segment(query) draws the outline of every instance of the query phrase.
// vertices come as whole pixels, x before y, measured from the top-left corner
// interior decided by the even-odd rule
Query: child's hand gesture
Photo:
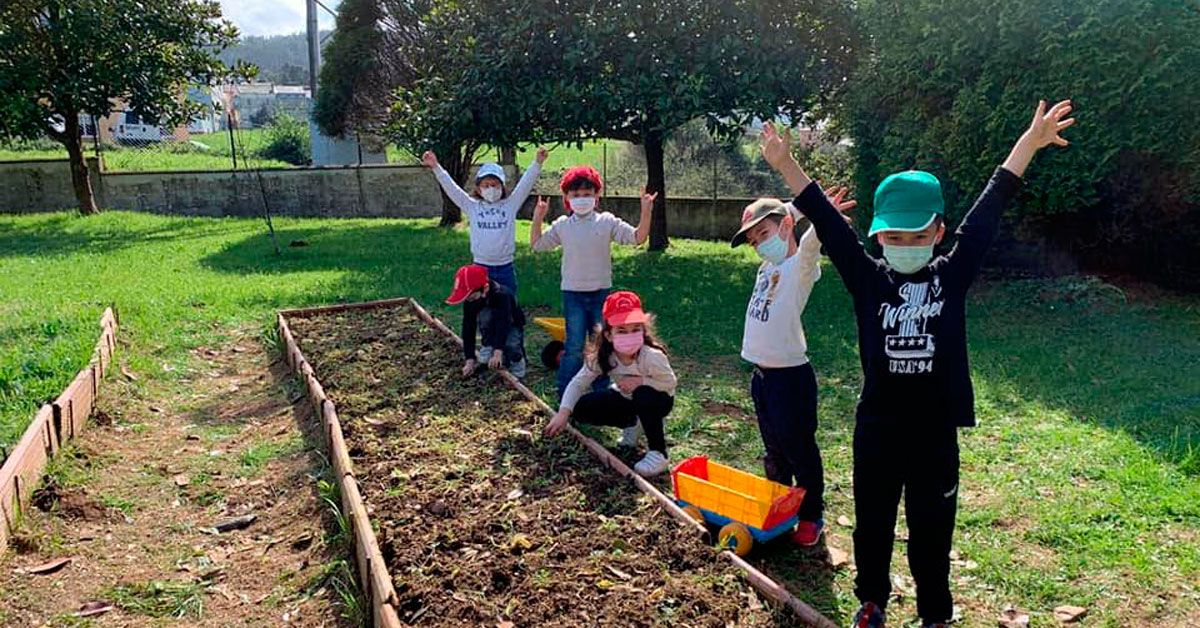
[[[489,369],[494,370],[499,370],[502,365],[502,352],[494,350],[488,361],[488,365]]]
[[[544,163],[548,157],[549,151],[544,147],[538,147],[536,155],[536,160],[538,164],[544,164]]]
[[[652,194],[645,188],[643,188],[641,198],[640,206],[643,213],[649,212],[653,211],[654,203],[659,193],[656,192]]]
[[[1060,136],[1060,132],[1075,123],[1075,118],[1062,119],[1072,111],[1072,105],[1070,100],[1060,101],[1046,112],[1046,101],[1040,101],[1030,126],[1025,135],[1036,150],[1052,144],[1064,147],[1070,143]]]
[[[433,168],[438,165],[438,161],[436,156],[434,152],[430,151],[425,151],[422,156],[421,159],[423,165],[429,168]]]
[[[632,395],[635,390],[643,384],[643,378],[640,376],[627,375],[620,378],[617,383],[621,392],[628,395]]]
[[[539,195],[537,202],[534,209],[534,218],[539,220],[544,218],[548,211],[549,205],[548,201],[543,197]]]
[[[853,223],[852,219],[846,213],[858,205],[856,200],[846,198],[849,193],[849,189],[846,185],[840,187],[836,187],[826,192],[831,204],[842,214],[847,223]]]
[[[569,420],[569,411],[561,408],[551,419],[544,429],[544,436],[551,437],[558,435],[567,425]]]
[[[782,134],[775,128],[774,123],[768,122],[763,125],[760,141],[760,146],[762,154],[767,163],[777,170],[786,165],[788,161],[792,159],[791,148],[792,137],[790,129],[785,129]]]
[[[1076,122],[1074,118],[1064,118],[1074,109],[1070,100],[1060,101],[1047,111],[1045,100],[1039,102],[1030,126],[1016,143],[1003,165],[1004,169],[1019,177],[1023,176],[1026,169],[1036,153],[1041,149],[1052,144],[1062,148],[1070,143],[1059,135],[1062,131]]]

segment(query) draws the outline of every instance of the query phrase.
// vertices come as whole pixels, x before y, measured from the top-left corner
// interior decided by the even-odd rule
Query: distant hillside
[[[302,85],[307,83],[308,62],[306,36],[303,32],[288,35],[268,36],[243,36],[240,42],[224,51],[218,56],[229,65],[238,60],[243,60],[256,65],[260,68],[259,80],[291,85]],[[324,31],[321,37],[326,37],[330,31]]]

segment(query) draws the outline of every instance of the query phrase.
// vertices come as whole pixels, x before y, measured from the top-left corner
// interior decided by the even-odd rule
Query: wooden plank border
[[[371,542],[361,550],[355,550],[363,581],[371,588],[373,617],[376,626],[401,626],[395,608],[396,598],[390,575],[378,552],[378,545],[366,514],[347,453],[344,460],[338,460],[333,448],[334,434],[342,436],[333,403],[323,397],[324,392],[321,388],[322,401],[317,408],[317,412],[328,412],[333,421],[323,418],[335,470],[339,474],[344,508],[349,511],[346,494],[351,493],[359,498],[356,507],[362,507],[362,523],[354,527],[356,539],[360,533]],[[463,341],[456,333],[426,310],[414,298],[396,298],[376,301],[280,311],[278,317],[281,334],[285,336],[285,356],[301,378],[320,385],[287,327],[285,315],[300,317],[348,311],[408,306],[426,323],[461,346]],[[681,525],[692,531],[705,543],[710,542],[707,528],[689,516],[670,498],[593,439],[569,425],[566,431],[600,461],[626,479],[651,498]],[[726,550],[719,553],[742,573],[750,584],[768,599],[791,610],[795,616],[807,625],[819,628],[838,628],[836,624],[795,596],[783,586],[732,552]],[[506,370],[499,372],[502,378],[546,415],[553,415],[553,408]],[[344,438],[338,438],[340,450],[345,451]],[[350,470],[344,474],[336,468],[340,465]],[[314,397],[311,387],[308,396]]]
[[[402,625],[396,607],[397,598],[389,569],[383,557],[355,476],[334,402],[328,399],[315,371],[305,358],[287,322],[289,316],[302,317],[316,314],[394,306],[407,304],[408,299],[394,299],[369,303],[351,304],[301,310],[285,310],[277,313],[277,324],[285,359],[296,375],[305,385],[307,396],[321,422],[324,441],[341,497],[342,513],[351,527],[355,562],[358,568],[359,586],[368,598],[373,625],[382,628],[398,628]]]
[[[8,540],[21,524],[34,490],[40,481],[46,464],[66,442],[81,435],[94,408],[100,385],[115,353],[118,318],[114,306],[105,309],[100,319],[101,332],[88,365],[80,371],[53,403],[41,406],[15,447],[0,467],[0,552],[6,548]]]

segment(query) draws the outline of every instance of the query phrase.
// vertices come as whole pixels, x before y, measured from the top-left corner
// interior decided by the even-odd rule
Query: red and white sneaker
[[[825,523],[823,519],[815,521],[800,521],[797,525],[791,536],[792,542],[798,545],[807,547],[816,545],[819,541],[824,529]]]

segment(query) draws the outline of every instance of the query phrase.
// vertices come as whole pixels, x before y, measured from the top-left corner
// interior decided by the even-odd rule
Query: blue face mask
[[[885,259],[892,268],[901,274],[912,274],[925,267],[932,258],[934,245],[922,246],[898,246],[883,244],[883,254]]]
[[[765,261],[774,264],[781,264],[787,257],[788,247],[781,237],[776,233],[756,246],[756,250],[759,256]]]

